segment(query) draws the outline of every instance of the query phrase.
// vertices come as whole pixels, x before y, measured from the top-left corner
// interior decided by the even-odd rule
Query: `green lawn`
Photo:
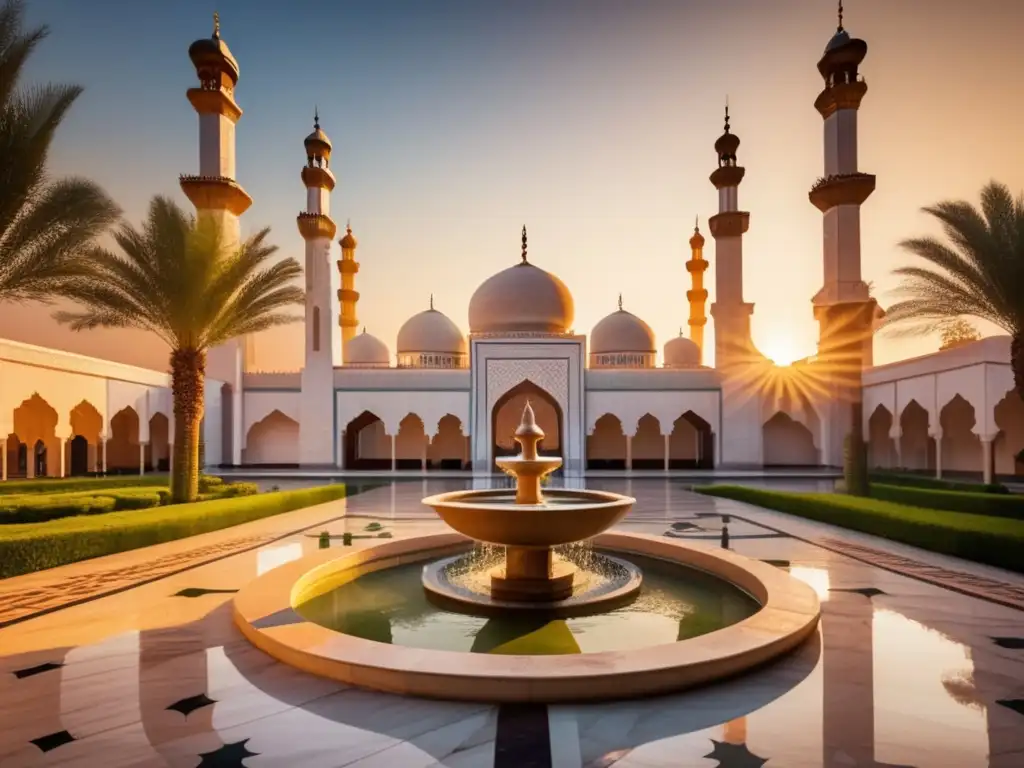
[[[698,492],[708,495],[727,498],[885,538],[932,551],[1024,573],[1024,520],[946,510],[932,509],[873,498],[862,498],[832,493],[804,493],[776,491],[738,486],[723,485],[695,488]]]
[[[306,489],[221,498],[193,503],[123,511],[101,511],[97,513],[62,517],[42,522],[0,524],[0,578],[8,577],[205,533],[342,498],[346,495],[345,485],[337,484]]]

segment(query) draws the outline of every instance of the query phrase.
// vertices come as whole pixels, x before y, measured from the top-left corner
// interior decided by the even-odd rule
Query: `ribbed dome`
[[[397,351],[399,355],[406,353],[418,353],[465,354],[467,350],[466,339],[451,319],[431,306],[431,308],[417,314],[405,322],[399,331],[397,339]]]
[[[471,333],[535,332],[548,333],[563,333],[568,331],[574,319],[574,303],[568,288],[559,278],[527,262],[523,262],[489,277],[473,294],[469,307],[469,324]]]
[[[687,337],[681,335],[667,342],[664,347],[664,368],[684,368],[699,367],[701,363],[701,352],[696,343]]]
[[[368,367],[390,367],[390,353],[385,343],[376,337],[367,333],[364,327],[363,332],[351,340],[348,345],[346,365]]]
[[[343,250],[349,250],[357,248],[358,243],[357,239],[353,236],[351,227],[349,224],[346,228],[346,233],[339,242]]]
[[[590,334],[590,354],[600,354],[626,352],[633,353],[655,353],[656,349],[655,336],[652,329],[641,319],[622,308],[600,320]]]

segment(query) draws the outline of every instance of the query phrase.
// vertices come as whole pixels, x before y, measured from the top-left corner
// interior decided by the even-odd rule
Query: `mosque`
[[[305,243],[305,359],[301,372],[271,373],[250,371],[250,345],[242,339],[210,351],[203,430],[206,465],[392,472],[493,471],[495,458],[513,451],[512,433],[528,399],[546,436],[541,452],[562,456],[567,472],[840,466],[855,398],[861,393],[872,466],[1007,476],[1024,471],[1013,458],[1024,446],[1024,406],[1012,390],[1008,337],[991,337],[965,346],[883,366],[872,366],[872,330],[883,315],[861,275],[860,208],[875,189],[875,176],[858,168],[857,120],[867,84],[859,72],[868,45],[846,32],[841,21],[816,65],[824,83],[813,103],[824,123],[824,172],[809,191],[809,200],[823,215],[823,285],[810,303],[820,329],[818,355],[788,368],[776,368],[757,351],[750,337],[754,305],[743,294],[743,240],[751,215],[740,208],[740,141],[726,113],[724,131],[715,142],[710,182],[718,192],[718,212],[706,221],[717,261],[713,303],[707,308],[705,238],[697,226],[690,241],[687,334],[666,341],[658,367],[656,338],[647,323],[621,305],[586,334],[575,331],[571,289],[532,259],[524,226],[518,258],[495,260],[496,273],[477,288],[468,306],[468,337],[434,304],[405,321],[393,346],[359,327],[357,289],[359,244],[350,226],[340,239],[340,260],[331,258],[337,230],[329,202],[337,181],[331,168],[332,143],[317,119],[304,142],[306,206],[296,221]],[[8,434],[1,477],[166,469],[174,437],[167,375],[0,340],[0,434]],[[181,188],[200,214],[217,218],[229,240],[239,241],[239,218],[253,202],[236,180],[235,132],[243,112],[234,99],[240,71],[215,21],[214,33],[188,48],[200,84],[186,93],[199,118],[199,174],[180,177]],[[704,365],[707,309],[715,327],[714,368]],[[331,283],[335,267],[341,280],[335,303]],[[333,357],[340,332],[341,365]]]

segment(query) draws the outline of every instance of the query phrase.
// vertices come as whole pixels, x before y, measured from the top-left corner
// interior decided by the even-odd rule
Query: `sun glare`
[[[787,366],[800,359],[807,356],[797,349],[793,339],[785,337],[775,337],[769,341],[761,351],[765,356],[778,366]]]

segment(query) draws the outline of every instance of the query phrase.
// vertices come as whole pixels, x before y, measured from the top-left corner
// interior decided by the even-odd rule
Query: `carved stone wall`
[[[486,376],[487,386],[487,412],[491,414],[498,399],[512,388],[527,380],[549,393],[556,401],[564,413],[568,411],[569,367],[569,360],[556,358],[548,360],[526,359],[488,359]]]

